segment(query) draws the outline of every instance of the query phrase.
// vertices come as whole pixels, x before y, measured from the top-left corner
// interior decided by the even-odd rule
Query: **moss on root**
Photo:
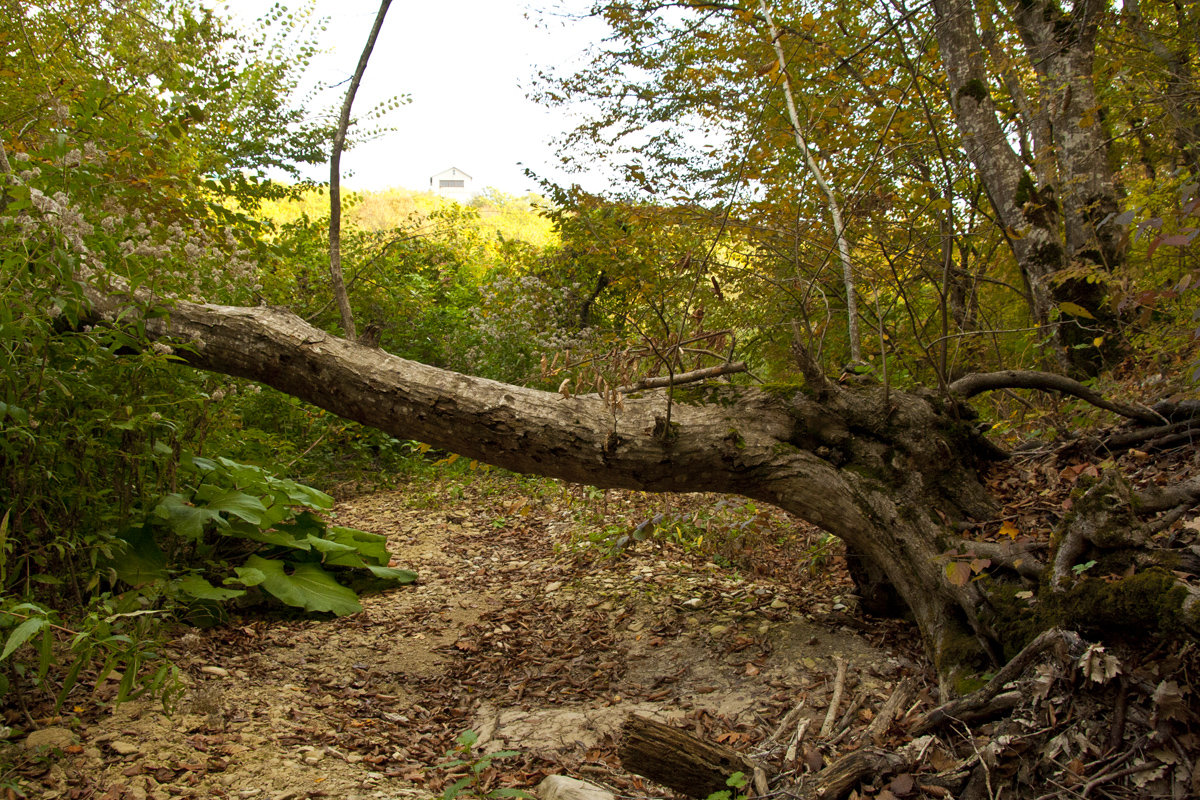
[[[1041,632],[1055,626],[1103,636],[1146,636],[1175,637],[1200,627],[1200,608],[1184,609],[1187,592],[1166,569],[1151,568],[1125,577],[1084,577],[1062,592],[1054,592],[1044,583],[1033,605],[1018,596],[1020,586],[994,585],[988,587],[992,611],[985,620],[999,636],[1007,658],[1011,658]]]

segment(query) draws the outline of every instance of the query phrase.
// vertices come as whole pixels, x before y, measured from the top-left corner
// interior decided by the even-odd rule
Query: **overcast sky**
[[[453,166],[473,176],[477,187],[491,186],[513,195],[535,190],[537,185],[523,175],[523,166],[550,177],[563,177],[556,167],[559,157],[548,145],[550,139],[571,125],[566,115],[540,107],[526,97],[537,67],[577,63],[590,40],[603,33],[596,22],[575,23],[544,20],[522,0],[393,0],[355,102],[355,112],[363,113],[390,95],[409,94],[413,101],[392,112],[386,120],[397,130],[343,155],[343,184],[357,189],[378,189],[396,186],[427,190],[431,175]],[[379,7],[377,0],[315,0],[315,16],[328,18],[328,28],[319,38],[327,53],[318,58],[310,71],[315,83],[340,84],[352,75]],[[224,7],[237,18],[251,21],[272,5],[261,0],[240,0]],[[569,178],[594,190],[603,187],[603,178]],[[345,83],[326,98],[339,106]],[[303,7],[303,0],[294,0],[288,7]]]

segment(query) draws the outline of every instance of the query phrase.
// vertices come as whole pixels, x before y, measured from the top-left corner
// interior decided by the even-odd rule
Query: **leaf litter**
[[[1041,796],[1186,797],[1200,785],[1197,700],[1191,682],[1200,663],[1194,644],[1155,654],[1093,646],[1073,656],[1049,649],[997,695],[1004,714],[959,717],[933,735],[919,735],[935,706],[935,679],[925,664],[916,628],[898,620],[860,619],[841,549],[825,535],[773,509],[758,510],[741,499],[702,495],[671,497],[594,490],[495,476],[466,485],[444,482],[351,498],[337,505],[335,522],[386,535],[395,565],[418,571],[418,584],[363,597],[363,612],[345,618],[301,619],[250,613],[210,630],[183,629],[168,650],[184,673],[185,693],[173,714],[144,699],[110,708],[111,680],[65,717],[37,721],[71,728],[73,743],[25,766],[46,797],[126,800],[192,798],[429,798],[461,775],[441,766],[463,731],[475,731],[480,752],[518,751],[485,770],[483,788],[531,788],[550,773],[584,778],[630,798],[671,796],[668,791],[622,769],[616,752],[622,724],[631,712],[665,721],[754,757],[769,768],[775,789],[797,786],[806,797],[855,752],[872,768],[826,796],[865,798],[989,797],[992,786],[1039,787]],[[989,483],[1012,499],[995,529],[975,532],[982,540],[1037,540],[1083,468],[1017,460],[995,471]],[[630,535],[650,519],[659,534],[638,540]],[[1170,469],[1151,467],[1149,481],[1169,481]]]

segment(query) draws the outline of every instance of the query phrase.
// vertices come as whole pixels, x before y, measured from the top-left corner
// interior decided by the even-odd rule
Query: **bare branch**
[[[1149,408],[1125,404],[1109,400],[1080,382],[1058,374],[1024,370],[1007,370],[988,373],[971,373],[953,382],[950,386],[950,391],[964,399],[989,391],[1012,388],[1023,388],[1057,392],[1077,397],[1095,406],[1128,418],[1151,424],[1158,424],[1164,421],[1162,416]]]
[[[1055,628],[1039,635],[1005,666],[982,688],[968,696],[946,703],[926,713],[911,730],[916,736],[926,733],[946,722],[968,712],[983,707],[999,694],[1007,684],[1015,680],[1045,651],[1052,648],[1062,648],[1071,654],[1084,649],[1084,641],[1076,632]]]
[[[623,394],[628,394],[633,392],[675,386],[730,374],[748,371],[745,362],[732,362],[711,367],[703,368],[679,374],[643,379],[634,384],[618,388],[617,391]]]

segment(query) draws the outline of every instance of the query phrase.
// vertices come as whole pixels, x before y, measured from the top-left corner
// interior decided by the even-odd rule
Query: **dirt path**
[[[588,537],[612,539],[661,508],[664,500],[633,493],[596,497],[510,479],[364,496],[338,505],[336,522],[387,535],[397,564],[417,570],[419,584],[364,598],[364,612],[348,618],[323,620],[242,619],[227,627],[186,633],[171,645],[187,685],[176,712],[169,717],[156,702],[132,701],[100,717],[75,720],[76,743],[42,775],[45,797],[150,798],[398,798],[439,796],[447,776],[436,767],[462,731],[475,730],[483,749],[519,749],[488,777],[497,785],[528,787],[554,771],[605,783],[626,795],[653,796],[657,791],[619,769],[615,755],[616,731],[631,711],[673,721],[738,748],[752,750],[801,699],[818,728],[828,705],[836,656],[851,662],[847,701],[854,700],[853,722],[861,723],[887,696],[898,677],[918,669],[908,656],[858,634],[839,601],[849,587],[835,558],[810,576],[803,563],[829,558],[818,536],[779,514],[704,496],[672,501],[663,528],[720,514],[732,513],[743,534],[722,530],[722,545],[706,557],[678,544],[645,541],[610,557],[603,548],[576,546]],[[750,576],[729,565],[753,550],[759,565],[777,555],[771,574]]]

